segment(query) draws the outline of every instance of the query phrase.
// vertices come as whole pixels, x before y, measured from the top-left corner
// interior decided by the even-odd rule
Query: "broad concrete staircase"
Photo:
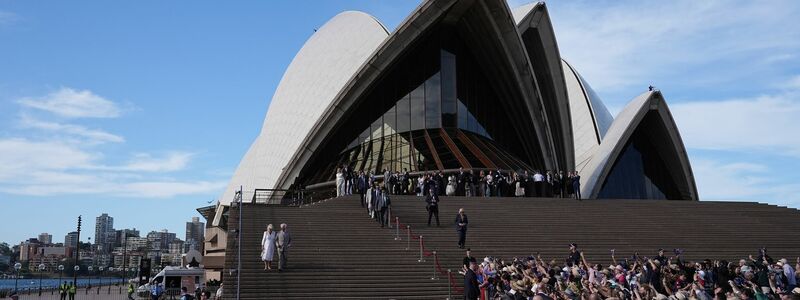
[[[366,210],[360,206],[358,195],[333,199],[303,207],[288,207],[244,204],[242,246],[241,299],[445,299],[448,293],[447,281],[441,280],[431,280],[432,265],[418,263],[413,251],[404,251],[406,244],[395,241],[389,228],[381,229],[378,223],[368,218]],[[269,223],[277,229],[281,223],[287,223],[293,238],[293,244],[288,255],[288,269],[280,273],[276,270],[266,271],[260,259],[262,234]],[[237,261],[235,238],[229,238],[228,242],[224,283],[226,299],[236,299],[236,274],[230,275],[227,270],[236,269]],[[230,230],[236,230],[238,223],[238,209],[232,208],[228,222]],[[272,268],[278,264],[276,255]]]
[[[381,228],[366,216],[356,197],[342,197],[301,208],[258,205],[244,205],[244,214],[241,287],[241,299],[325,299],[329,298],[370,299],[445,299],[448,294],[447,269],[459,271],[465,250],[458,249],[454,220],[458,208],[464,208],[470,220],[466,245],[475,257],[491,256],[505,258],[528,256],[541,253],[543,259],[563,261],[567,254],[569,243],[577,243],[589,262],[607,265],[611,262],[610,249],[616,249],[617,260],[628,258],[636,252],[643,256],[655,256],[657,248],[684,249],[683,257],[688,260],[713,259],[733,260],[757,254],[757,248],[766,247],[773,258],[794,258],[800,255],[800,241],[797,234],[800,224],[800,211],[771,205],[741,202],[707,202],[628,200],[583,200],[559,199],[442,197],[440,208],[441,227],[428,227],[424,198],[411,196],[393,196],[392,221],[399,220],[401,241],[395,241],[396,229]],[[282,273],[264,271],[259,259],[261,235],[267,224],[289,223],[295,242],[289,256],[289,270]],[[229,239],[226,269],[235,269],[235,239]],[[226,296],[232,296],[236,285],[235,276],[225,276]],[[420,234],[427,255],[436,250],[436,257],[429,256],[419,263]],[[239,217],[234,209],[229,220],[230,228],[235,229]],[[436,281],[431,279],[437,260],[441,267]],[[455,273],[453,284],[460,288],[463,277]],[[411,249],[407,250],[409,232],[405,226],[411,226]]]

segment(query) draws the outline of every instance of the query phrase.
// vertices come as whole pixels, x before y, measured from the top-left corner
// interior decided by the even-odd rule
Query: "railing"
[[[440,279],[439,276],[446,276],[448,281],[448,299],[452,299],[452,292],[459,294],[463,293],[463,287],[459,286],[451,269],[446,270],[442,267],[438,256],[437,251],[430,251],[425,246],[424,241],[424,237],[421,235],[414,234],[411,226],[400,222],[399,217],[395,217],[395,235],[394,240],[401,241],[402,239],[399,233],[400,227],[405,228],[407,234],[405,251],[411,251],[411,240],[417,240],[418,242],[419,257],[418,262],[422,263],[427,261],[426,257],[433,257],[432,268],[433,270],[431,280],[436,280]]]
[[[113,288],[110,286],[97,286],[90,288],[79,287],[74,295],[74,299],[81,300],[93,300],[97,299],[108,300],[122,300],[133,299],[138,300],[151,299],[149,291],[142,290],[138,290],[134,292],[129,296],[126,288],[121,289]],[[0,299],[19,299],[26,300],[31,299],[52,300],[61,299],[58,288],[49,287],[43,288],[40,294],[38,288],[26,288],[19,289],[17,296],[12,296],[10,290],[0,290]],[[165,289],[161,299],[180,299],[181,292],[180,289],[171,289]],[[210,295],[209,299],[216,299],[216,292],[219,287],[212,287],[210,286],[205,289]],[[189,291],[194,296],[196,291]],[[68,295],[64,299],[69,299]]]
[[[248,199],[243,201],[245,203],[269,205],[288,206],[299,206],[313,204],[317,202],[335,197],[335,190],[331,189],[257,189],[250,191],[242,191],[242,199]],[[238,203],[238,200],[233,201]]]

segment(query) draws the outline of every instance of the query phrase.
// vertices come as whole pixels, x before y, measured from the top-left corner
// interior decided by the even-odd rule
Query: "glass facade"
[[[672,146],[658,146],[658,142],[664,142],[654,140],[659,136],[663,137],[666,135],[654,134],[663,130],[663,125],[654,120],[656,112],[650,112],[641,125],[634,131],[617,160],[612,167],[597,197],[603,199],[684,199],[673,176],[670,171],[665,160],[666,156],[659,154],[667,149],[672,149]]]
[[[503,103],[508,102],[497,94],[494,87],[470,52],[456,38],[438,38],[441,33],[437,32],[422,41],[378,82],[354,114],[357,118],[346,121],[341,132],[356,132],[360,134],[347,138],[347,144],[340,147],[328,146],[324,153],[335,153],[322,162],[320,158],[309,169],[317,170],[312,176],[302,179],[305,184],[313,184],[332,180],[337,166],[347,165],[356,170],[372,171],[378,173],[384,170],[416,172],[420,171],[457,169],[461,167],[471,169],[497,169],[512,170],[531,169],[530,159],[526,159],[517,133]]]

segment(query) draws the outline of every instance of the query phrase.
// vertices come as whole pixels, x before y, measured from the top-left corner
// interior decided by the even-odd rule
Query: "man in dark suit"
[[[467,178],[467,173],[463,172],[463,168],[459,168],[459,172],[456,176],[456,195],[459,196],[464,196],[465,194],[465,190]]]
[[[387,226],[389,221],[388,218],[388,211],[391,205],[390,197],[385,186],[381,188],[381,195],[378,199],[379,219],[382,229],[386,224]]]
[[[477,280],[477,276],[475,271],[477,268],[477,263],[471,262],[469,267],[466,272],[464,280],[464,300],[475,300],[480,298],[480,293],[479,284]]]
[[[459,236],[458,247],[462,249],[464,248],[468,223],[468,218],[464,212],[464,208],[460,208],[456,217],[455,222],[457,231]]]
[[[439,209],[438,211],[439,198],[435,190],[435,187],[431,187],[428,195],[426,199],[428,214],[428,221],[427,225],[430,226],[431,222],[431,216],[435,216],[437,227],[440,225],[439,218]]]

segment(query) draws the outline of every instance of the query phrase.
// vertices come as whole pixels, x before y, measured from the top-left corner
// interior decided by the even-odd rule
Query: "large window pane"
[[[441,90],[442,127],[456,127],[457,125],[456,115],[457,111],[456,96],[456,59],[455,55],[447,51],[441,50]]]
[[[420,86],[413,90],[410,95],[410,117],[411,123],[410,129],[413,130],[425,129],[425,96],[424,85],[420,85]]]
[[[437,128],[441,127],[441,94],[440,73],[437,73],[430,77],[425,83],[425,128]]]
[[[408,95],[399,100],[396,107],[397,119],[397,132],[406,132],[410,130],[410,111]]]

